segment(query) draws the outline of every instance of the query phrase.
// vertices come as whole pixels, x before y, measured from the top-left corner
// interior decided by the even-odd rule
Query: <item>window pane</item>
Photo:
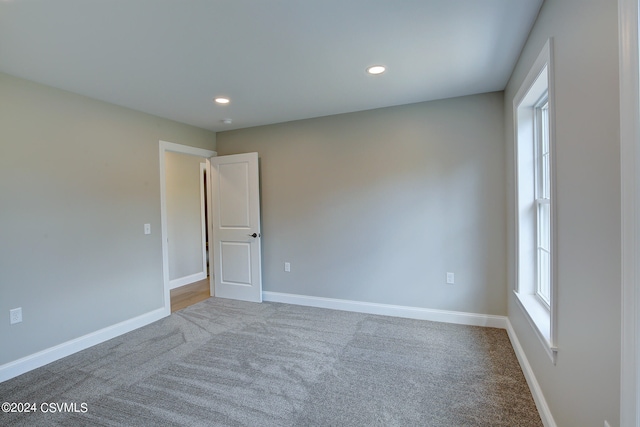
[[[546,198],[550,198],[550,177],[549,162],[550,158],[549,151],[549,129],[548,125],[549,121],[549,117],[548,102],[542,106],[541,111],[542,131],[540,137],[541,138],[542,164],[542,197]]]
[[[550,292],[551,274],[550,263],[551,241],[551,232],[550,228],[551,220],[551,206],[548,199],[537,199],[536,222],[537,229],[536,238],[536,244],[537,248],[536,253],[536,294],[548,305],[550,305]]]
[[[550,251],[550,204],[542,202],[543,203],[538,203],[537,221],[538,225],[537,242],[537,247]]]
[[[535,112],[536,129],[535,138],[535,148],[536,154],[535,175],[536,181],[535,196],[538,199],[543,198],[550,199],[550,159],[549,136],[549,117],[548,102],[545,94],[542,101],[534,108]]]
[[[538,249],[538,283],[537,292],[540,297],[548,304],[550,304],[550,256],[549,252],[543,249]]]
[[[550,200],[550,178],[549,153],[546,153],[543,158],[542,163],[542,187],[543,185],[542,192],[542,197]]]
[[[542,141],[541,139],[542,147],[542,153],[549,153],[549,129],[548,125],[549,121],[549,116],[548,103],[546,103],[540,108],[541,112],[541,131]]]

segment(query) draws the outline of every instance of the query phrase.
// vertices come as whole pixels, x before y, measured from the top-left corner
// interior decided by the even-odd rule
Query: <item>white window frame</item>
[[[515,141],[515,201],[516,281],[515,293],[516,299],[552,363],[556,363],[558,350],[557,343],[557,287],[555,225],[555,124],[553,59],[553,41],[549,38],[534,63],[513,100]],[[538,197],[541,175],[537,170],[538,154],[539,120],[536,116],[545,96],[548,103],[549,185],[547,197]],[[539,295],[539,282],[542,278],[538,268],[539,220],[538,210],[542,204],[549,205],[549,294],[548,299]]]
[[[618,0],[619,24],[620,114],[621,194],[622,278],[622,300],[621,367],[620,426],[640,426],[640,183],[640,45],[639,36],[640,0]]]
[[[551,180],[550,173],[550,159],[551,155],[549,127],[549,102],[548,89],[546,89],[540,99],[533,107],[534,119],[534,131],[535,162],[534,171],[535,178],[536,240],[536,289],[535,294],[549,311],[550,305],[551,278],[550,261],[552,256],[550,231],[551,227],[550,214],[550,184]],[[541,254],[546,252],[548,261],[545,266]],[[541,212],[546,206],[548,211],[544,217]]]

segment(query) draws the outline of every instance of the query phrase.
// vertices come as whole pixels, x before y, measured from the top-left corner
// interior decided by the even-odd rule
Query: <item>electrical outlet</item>
[[[284,265],[284,271],[286,272],[290,272],[291,270],[291,266],[289,262],[285,262]]]
[[[20,306],[19,308],[11,309],[10,312],[10,324],[14,324],[22,322],[22,309]]]
[[[446,275],[446,283],[449,284],[454,284],[455,282],[454,273],[452,272],[447,272]]]

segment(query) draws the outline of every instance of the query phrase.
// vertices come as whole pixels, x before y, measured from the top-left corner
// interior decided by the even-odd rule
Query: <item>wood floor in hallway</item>
[[[178,311],[204,300],[210,297],[209,277],[200,281],[176,288],[170,291],[171,299],[171,312]]]

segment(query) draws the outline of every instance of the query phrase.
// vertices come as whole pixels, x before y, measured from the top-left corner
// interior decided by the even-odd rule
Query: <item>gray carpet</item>
[[[0,402],[61,402],[76,403],[78,412],[82,410],[81,403],[86,403],[87,412],[11,414],[0,413],[0,425],[31,426],[441,426],[543,426],[505,330],[465,326],[345,312],[273,303],[256,304],[211,298],[160,321],[0,384]]]

